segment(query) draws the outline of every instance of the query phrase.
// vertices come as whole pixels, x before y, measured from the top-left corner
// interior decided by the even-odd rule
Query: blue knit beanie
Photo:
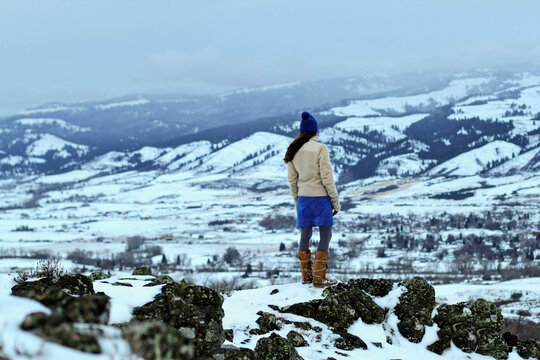
[[[300,132],[303,133],[311,133],[316,132],[318,131],[318,127],[316,119],[310,114],[307,112],[303,112],[302,115],[302,119],[300,125]]]

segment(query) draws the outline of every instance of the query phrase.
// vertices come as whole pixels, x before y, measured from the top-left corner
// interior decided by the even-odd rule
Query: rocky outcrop
[[[77,275],[64,275],[57,279],[51,278],[45,278],[35,281],[28,281],[17,285],[12,288],[12,294],[18,296],[27,297],[38,301],[53,311],[51,316],[62,320],[62,322],[76,323],[89,323],[106,324],[109,318],[110,306],[109,297],[102,293],[95,294],[91,280],[87,277],[78,273]]]
[[[465,352],[476,352],[480,354],[491,356],[497,359],[507,358],[510,348],[501,333],[504,327],[503,317],[497,307],[492,303],[483,299],[479,299],[469,304],[463,303],[452,305],[443,305],[439,307],[434,319],[439,328],[437,333],[439,340],[428,346],[428,349],[436,353],[441,354],[446,349],[450,347],[451,342]]]
[[[33,281],[26,281],[20,284],[15,285],[11,290],[13,295],[30,298],[38,301],[47,306],[48,296],[59,291],[65,292],[66,294],[79,296],[84,295],[93,295],[94,291],[92,281],[87,277],[81,274],[76,274],[72,275],[63,275],[59,277],[48,277]]]
[[[426,325],[432,325],[432,313],[435,307],[435,290],[425,279],[418,277],[413,278],[402,285],[407,289],[399,298],[399,302],[395,307],[394,312],[399,319],[398,328],[401,334],[410,341],[418,344],[422,339],[424,335]]]
[[[522,341],[517,337],[519,336],[506,332],[502,335],[503,338],[511,349],[515,348],[517,352],[522,358],[527,359],[529,358],[540,359],[540,342],[531,339],[526,341]]]
[[[352,279],[345,283],[340,283],[334,286],[325,289],[324,293],[326,294],[337,293],[346,290],[351,290],[353,289],[360,290],[370,295],[378,297],[382,297],[387,295],[392,289],[394,285],[394,281],[387,279],[379,279],[361,278],[356,279]]]
[[[97,340],[98,334],[91,330],[83,330],[75,326],[76,323],[106,324],[109,318],[110,308],[110,298],[102,293],[95,294],[91,280],[86,276],[78,274],[76,275],[64,275],[57,278],[45,278],[34,281],[27,281],[17,285],[12,288],[13,295],[30,298],[40,302],[51,310],[50,315],[42,312],[29,314],[21,324],[21,328],[45,339],[83,352],[96,353],[102,352]]]
[[[40,312],[28,314],[21,325],[22,330],[29,331],[46,340],[84,352],[91,353],[101,353],[101,349],[97,340],[97,334],[89,330],[85,331],[74,326],[72,322],[67,321],[56,313],[50,315]]]
[[[345,284],[339,284],[325,290],[326,295],[324,299],[318,299],[307,302],[295,304],[281,308],[280,311],[286,313],[290,313],[315,319],[335,329],[346,329],[352,325],[352,323],[360,318],[367,324],[382,323],[385,316],[385,310],[376,304],[371,297],[358,287],[353,285]]]
[[[146,360],[177,359],[193,359],[195,351],[194,347],[193,340],[186,337],[181,332],[159,320],[151,320],[142,322],[131,322],[122,328],[122,336],[130,345],[134,353]]]
[[[504,360],[514,348],[522,358],[540,358],[540,343],[532,340],[522,341],[515,335],[508,333],[502,334],[504,323],[501,313],[493,303],[480,298],[470,303],[444,304],[436,307],[434,288],[423,279],[418,277],[397,285],[386,279],[355,279],[324,289],[322,298],[281,307],[268,304],[270,310],[257,312],[257,328],[243,328],[248,338],[241,342],[245,344],[253,340],[252,335],[258,339],[254,350],[224,344],[225,339],[234,342],[234,330],[223,330],[223,297],[215,291],[205,287],[178,282],[167,276],[155,276],[149,286],[163,286],[151,302],[134,309],[131,321],[118,325],[124,338],[130,345],[133,353],[145,359],[207,359],[218,360],[301,359],[295,347],[311,346],[307,340],[320,342],[324,337],[323,329],[311,321],[291,321],[288,313],[310,318],[327,325],[333,333],[333,346],[336,353],[346,357],[347,350],[368,349],[368,345],[359,337],[349,332],[351,325],[360,319],[367,324],[381,324],[387,334],[387,346],[391,346],[393,337],[399,333],[411,342],[420,343],[424,338],[426,326],[437,325],[437,340],[426,347],[432,352],[441,354],[453,344],[464,352],[481,354]],[[12,289],[13,294],[37,300],[49,308],[51,313],[31,313],[24,320],[20,327],[50,341],[88,353],[101,353],[98,338],[105,335],[94,327],[80,327],[79,323],[107,325],[111,301],[107,295],[94,292],[91,278],[81,275],[65,275],[54,278],[45,278],[16,285]],[[370,346],[383,347],[382,343],[371,343]],[[103,275],[94,273],[96,280]],[[377,303],[384,304],[389,308],[380,307]],[[379,302],[378,297],[388,297]]]
[[[218,350],[214,354],[212,360],[254,360],[255,358],[254,351],[250,349],[246,348],[239,348],[234,346],[228,345],[224,345]]]
[[[178,330],[186,337],[193,340],[195,345],[195,358],[201,358],[208,357],[218,350],[225,339],[225,334],[222,324],[224,313],[222,307],[223,297],[215,291],[205,287],[179,282],[163,286],[160,293],[150,302],[133,310],[133,319],[139,321],[145,321],[158,319]]]

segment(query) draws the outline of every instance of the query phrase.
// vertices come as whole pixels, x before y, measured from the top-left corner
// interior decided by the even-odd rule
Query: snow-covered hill
[[[225,173],[235,177],[265,178],[284,169],[282,161],[284,150],[298,131],[298,114],[292,111],[307,103],[299,100],[297,108],[291,104],[281,112],[252,112],[271,105],[279,98],[298,95],[303,89],[322,89],[323,84],[330,86],[327,90],[347,88],[332,94],[334,105],[319,103],[314,113],[319,120],[319,139],[328,145],[336,173],[342,183],[370,177],[389,178],[400,176],[462,176],[480,173],[504,175],[515,172],[520,161],[528,160],[519,168],[533,173],[538,167],[538,156],[533,156],[540,145],[540,76],[526,73],[510,74],[481,71],[476,73],[456,75],[434,86],[403,87],[400,78],[339,80],[322,83],[300,83],[238,91],[220,95],[218,101],[212,97],[145,97],[125,98],[96,103],[69,105],[54,104],[31,110],[4,120],[0,125],[0,173],[4,176],[55,173],[77,170],[111,173],[120,171],[158,169],[167,172],[194,171],[200,174]],[[339,101],[336,96],[357,96],[364,93],[365,98]],[[243,110],[236,110],[234,120],[226,110],[230,106],[241,106]],[[322,98],[314,94],[309,102],[313,107]],[[392,89],[385,95],[375,93],[384,88]],[[364,82],[365,90],[358,90],[357,85]]]
[[[428,171],[427,175],[444,175],[467,176],[477,174],[491,167],[490,164],[494,164],[499,162],[508,160],[516,156],[520,152],[521,148],[517,145],[502,141],[493,141],[481,147],[461,154],[435,167]]]

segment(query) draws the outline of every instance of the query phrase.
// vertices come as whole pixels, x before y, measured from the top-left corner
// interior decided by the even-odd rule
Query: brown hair
[[[318,133],[314,132],[311,132],[309,133],[300,133],[292,142],[287,149],[286,154],[284,159],[283,159],[285,163],[288,163],[293,160],[293,159],[296,154],[304,144],[310,140],[310,139]]]

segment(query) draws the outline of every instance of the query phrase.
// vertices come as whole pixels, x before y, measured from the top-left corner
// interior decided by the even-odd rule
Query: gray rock
[[[193,359],[195,352],[193,341],[185,337],[176,329],[158,320],[152,320],[143,322],[131,322],[122,328],[122,336],[130,345],[133,352],[146,360],[179,359]]]
[[[291,330],[286,336],[290,343],[295,347],[302,347],[309,346],[309,344],[304,338],[301,334],[293,330]]]
[[[286,339],[282,337],[275,333],[272,333],[269,337],[265,337],[258,340],[255,349],[255,358],[262,360],[298,360],[302,359],[298,354],[296,350],[292,344]]]
[[[89,279],[93,282],[99,280],[103,280],[111,277],[111,276],[101,271],[95,271],[90,274]]]
[[[422,340],[425,332],[425,325],[432,325],[432,320],[431,316],[435,306],[435,289],[424,279],[419,277],[415,277],[407,281],[402,285],[408,290],[400,296],[399,301],[394,310],[399,320],[398,324],[398,328],[401,334],[411,342],[418,343]]]
[[[29,331],[42,338],[49,341],[84,352],[97,354],[101,353],[101,349],[97,340],[97,335],[88,330],[84,331],[75,327],[73,323],[67,322],[54,314],[50,315],[40,312],[28,314],[21,325],[22,330]]]
[[[152,275],[152,271],[151,268],[145,266],[143,267],[137,267],[133,270],[132,275]]]
[[[222,307],[223,297],[213,290],[202,286],[190,285],[183,282],[164,285],[160,293],[150,302],[140,307],[136,307],[133,311],[134,320],[140,321],[155,320],[161,320],[167,324],[185,333],[189,330],[194,335],[195,353],[195,358],[202,358],[209,357],[220,348],[225,338],[225,334],[222,324],[224,313]]]

